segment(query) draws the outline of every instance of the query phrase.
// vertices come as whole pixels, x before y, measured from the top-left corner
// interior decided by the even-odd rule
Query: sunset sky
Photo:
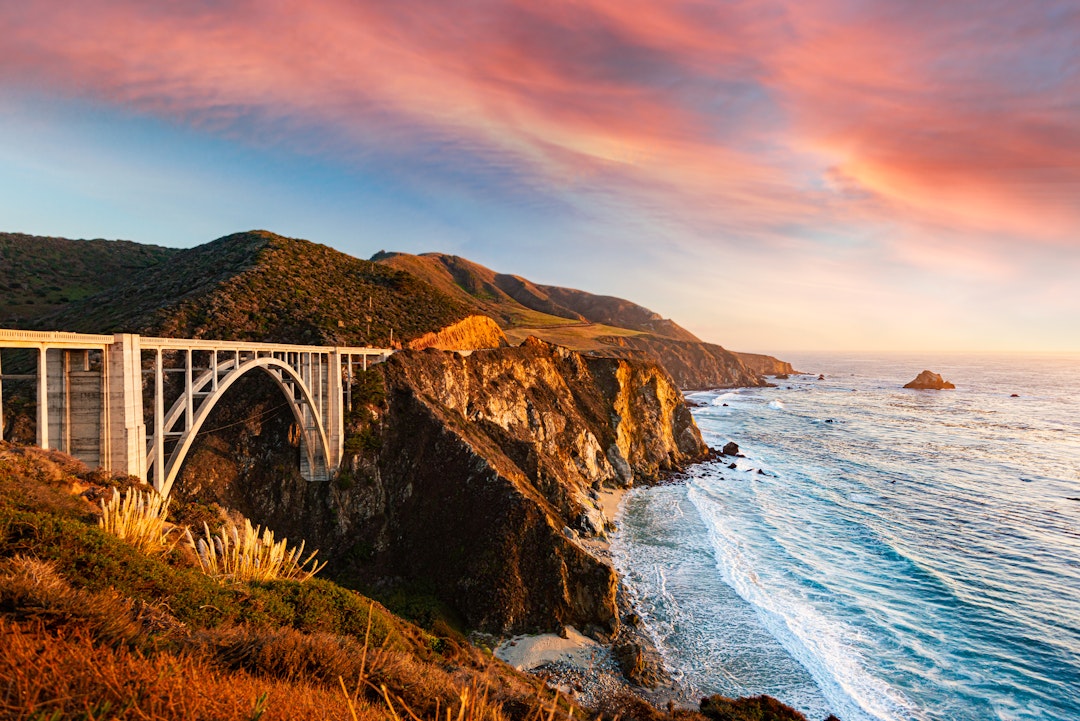
[[[72,237],[123,238],[186,248],[238,230],[260,228],[317,241],[364,258],[381,249],[450,252],[529,279],[630,298],[676,320],[702,337],[739,350],[1080,350],[1080,3],[1068,2],[857,0],[692,2],[680,0],[256,1],[0,0],[0,230]]]

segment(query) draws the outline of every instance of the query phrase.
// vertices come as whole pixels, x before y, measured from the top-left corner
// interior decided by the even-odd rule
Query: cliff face
[[[642,357],[654,359],[665,367],[680,389],[689,390],[723,387],[735,387],[762,386],[764,382],[755,371],[747,367],[738,355],[715,344],[685,341],[642,335],[638,336],[615,336],[602,338],[604,342],[613,347],[609,353],[632,357]]]
[[[303,537],[367,583],[385,582],[389,576],[404,584],[419,584],[458,610],[471,627],[507,632],[555,628],[564,623],[613,631],[618,627],[614,570],[588,551],[581,540],[604,532],[605,520],[589,491],[603,483],[628,486],[701,458],[707,450],[679,391],[663,369],[646,361],[588,357],[532,339],[519,347],[477,351],[467,356],[432,350],[401,352],[371,372],[378,386],[351,418],[350,461],[338,482],[308,485],[292,472],[282,473],[298,452],[289,437],[287,418],[260,420],[257,431],[286,453],[259,451],[229,467],[210,438],[187,465],[174,491],[189,498],[226,504],[293,537]]]
[[[407,347],[413,350],[432,348],[443,350],[471,350],[502,347],[508,345],[507,339],[496,322],[489,317],[473,315],[436,332],[427,333],[409,342]]]
[[[384,424],[382,476],[389,488],[388,522],[393,531],[388,552],[395,568],[444,588],[472,625],[509,631],[563,624],[598,625],[612,631],[617,625],[614,572],[580,545],[576,538],[603,533],[604,519],[588,491],[603,483],[630,485],[699,458],[706,450],[682,397],[665,372],[654,364],[614,359],[590,358],[532,339],[518,348],[477,352],[467,357],[430,352],[395,355],[383,368],[389,404]]]
[[[764,375],[793,374],[798,373],[789,362],[782,361],[774,357],[761,354],[738,352],[734,353],[750,371],[758,375]]]

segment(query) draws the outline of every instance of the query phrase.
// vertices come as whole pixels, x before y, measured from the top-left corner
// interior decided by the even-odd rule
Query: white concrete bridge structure
[[[299,429],[301,474],[309,481],[325,481],[335,476],[343,455],[345,414],[351,404],[351,390],[356,371],[385,360],[394,350],[385,348],[310,346],[289,344],[146,337],[133,334],[101,335],[0,329],[0,349],[23,349],[38,353],[35,374],[4,375],[0,356],[0,438],[3,433],[3,380],[36,380],[38,446],[67,452],[93,467],[101,467],[111,473],[131,474],[152,483],[159,492],[167,496],[193,443],[218,401],[237,380],[256,370],[267,374],[281,391]]]

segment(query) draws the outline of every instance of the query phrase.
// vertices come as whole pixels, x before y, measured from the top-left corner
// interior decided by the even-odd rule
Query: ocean
[[[833,712],[844,721],[895,720],[1080,719],[1080,357],[1019,355],[919,357],[840,355],[786,357],[811,375],[776,381],[779,387],[690,393],[696,419],[710,446],[736,441],[744,456],[695,466],[684,483],[632,490],[622,504],[612,548],[614,559],[669,670],[689,696],[771,694],[818,720]],[[953,391],[905,391],[901,386],[927,368],[958,385]]]

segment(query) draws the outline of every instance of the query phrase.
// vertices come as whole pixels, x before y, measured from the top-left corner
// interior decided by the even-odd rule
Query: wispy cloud
[[[414,183],[449,184],[476,193],[541,198],[601,220],[632,216],[676,243],[748,250],[757,245],[809,254],[844,255],[849,273],[881,274],[880,262],[930,273],[940,264],[990,283],[1003,280],[1042,262],[1044,247],[1075,257],[1080,228],[1080,11],[1074,2],[917,2],[644,0],[472,0],[463,4],[416,0],[174,2],[38,0],[0,5],[0,84],[97,101],[259,147],[307,153],[358,165],[376,162]]]

